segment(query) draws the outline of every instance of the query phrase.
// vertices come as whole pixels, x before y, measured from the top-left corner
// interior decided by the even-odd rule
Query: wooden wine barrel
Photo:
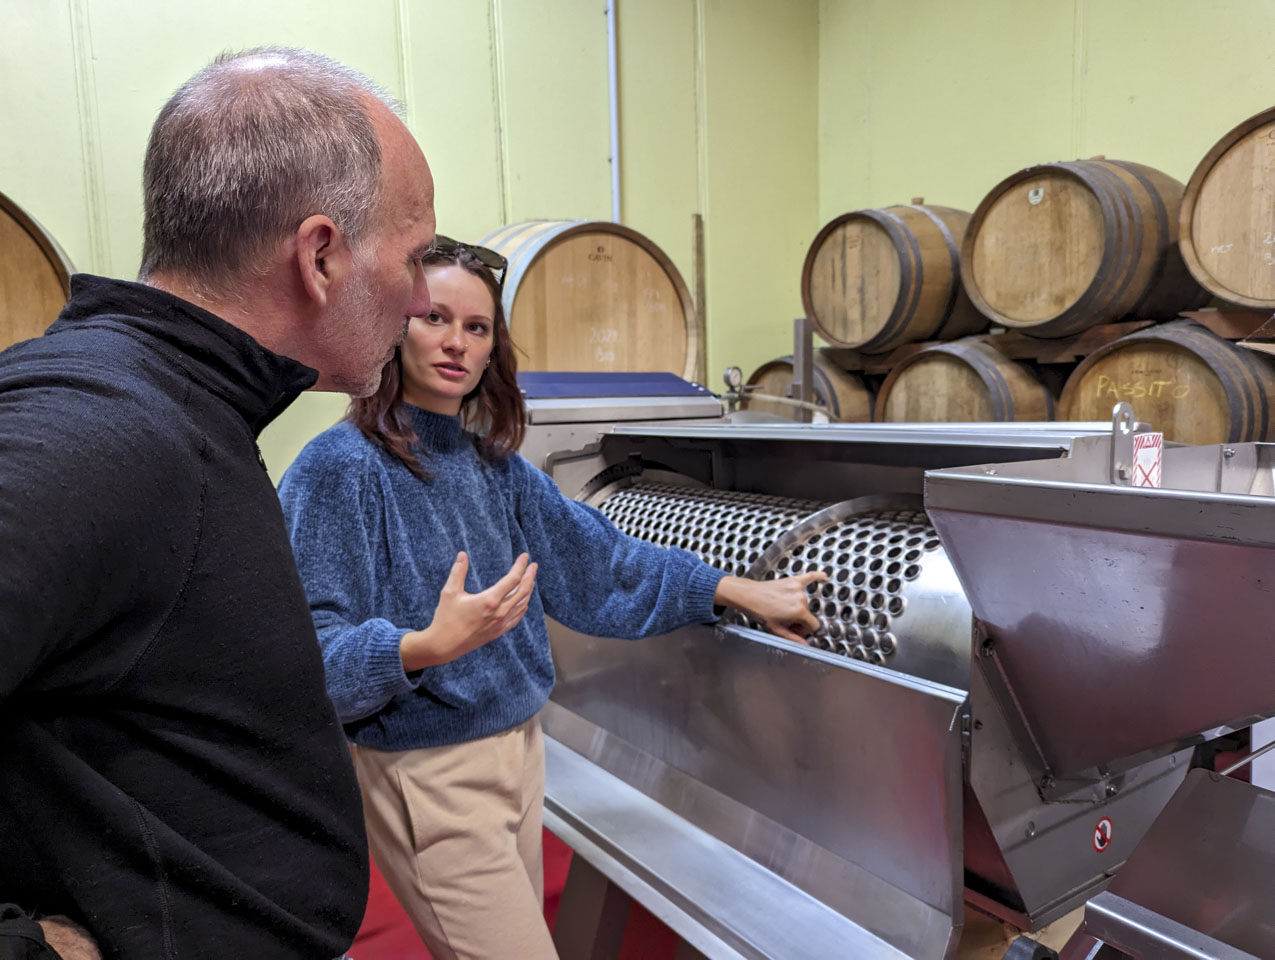
[[[970,214],[942,206],[914,204],[850,212],[833,219],[818,232],[807,253],[802,273],[802,293],[805,310],[823,338],[838,346],[857,348],[866,352],[884,352],[905,343],[931,339],[950,339],[977,333],[988,323],[971,305],[960,283],[959,250]]]
[[[1274,436],[1271,413],[1275,394],[1275,364],[1268,357],[1234,345],[1193,321],[1181,320],[1145,329],[1108,344],[1086,357],[1068,379],[1060,400],[1061,416],[1068,420],[1109,420],[1116,402],[1131,402],[1136,417],[1164,434],[1166,439],[1193,444],[1272,440]]]
[[[69,296],[69,280],[73,267],[59,246],[35,220],[10,199],[0,193],[0,350],[16,342],[39,336],[54,320]]]
[[[1275,107],[1249,118],[1225,135],[1202,159],[1187,184],[1180,211],[1180,249],[1187,266],[1198,282],[1218,297],[1231,302],[1257,308],[1275,309]]]
[[[1178,251],[1178,210],[1183,184],[1152,168],[1129,162],[1098,159],[1043,164],[1019,171],[998,184],[977,207],[966,232],[962,252],[962,278],[971,300],[990,320],[1035,336],[1056,337],[1073,334],[1093,325],[1132,316],[1144,319],[1169,319],[1210,299],[1192,279]]]
[[[1009,359],[981,339],[972,338],[950,343],[936,344],[917,351],[894,368],[883,384],[877,399],[875,420],[889,422],[968,422],[1053,420],[1055,413],[1053,396],[1026,365]]]
[[[609,221],[529,221],[500,228],[480,242],[508,259],[502,299],[512,336],[521,352],[520,367],[535,371],[668,371],[693,381],[700,379],[702,345],[692,298],[676,267],[654,242],[636,231]]]
[[[814,353],[813,382],[813,400],[828,410],[830,419],[836,422],[870,422],[872,418],[873,399],[871,391],[860,376],[843,370],[819,350]],[[793,378],[793,357],[788,355],[763,363],[749,378],[747,383],[758,391],[773,396],[786,397]],[[778,415],[790,419],[796,419],[797,407],[758,397],[741,402],[741,409]]]

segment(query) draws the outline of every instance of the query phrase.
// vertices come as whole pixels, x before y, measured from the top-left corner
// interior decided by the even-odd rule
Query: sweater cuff
[[[692,571],[688,584],[686,600],[686,613],[688,621],[693,622],[708,623],[715,622],[719,615],[714,606],[714,596],[719,582],[729,574],[725,572],[700,562]]]
[[[386,703],[395,696],[415,690],[420,682],[420,672],[413,678],[409,678],[404,670],[400,650],[402,638],[408,631],[397,627],[385,620],[376,620],[366,650],[366,689],[378,691]]]

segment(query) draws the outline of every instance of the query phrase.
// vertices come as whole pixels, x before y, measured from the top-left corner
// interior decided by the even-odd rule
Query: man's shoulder
[[[43,335],[16,343],[0,352],[0,367],[29,362],[41,357],[52,356],[67,358],[79,358],[85,361],[119,353],[143,353],[147,351],[142,339],[133,335],[127,322],[129,314],[122,313],[108,313],[69,320],[62,316],[47,328]]]
[[[73,461],[103,482],[110,474],[136,477],[139,472],[174,471],[183,457],[190,458],[197,442],[173,385],[159,383],[142,347],[130,348],[130,338],[112,330],[86,331],[73,337],[47,337],[25,342],[0,353],[0,450],[9,461],[24,460],[40,471],[55,471]]]
[[[46,409],[62,403],[85,407],[87,413],[105,403],[127,404],[141,400],[146,405],[152,404],[166,392],[155,376],[154,354],[129,334],[124,326],[103,324],[60,331],[56,325],[45,336],[18,343],[0,353],[0,399],[28,402],[37,397]]]

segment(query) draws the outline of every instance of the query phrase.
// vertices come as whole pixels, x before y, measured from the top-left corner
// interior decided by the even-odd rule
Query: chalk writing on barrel
[[[1138,399],[1143,398],[1160,398],[1183,399],[1190,394],[1190,383],[1179,383],[1174,380],[1146,380],[1142,378],[1118,381],[1108,376],[1100,374],[1097,378],[1095,394],[1097,397],[1124,398]]]

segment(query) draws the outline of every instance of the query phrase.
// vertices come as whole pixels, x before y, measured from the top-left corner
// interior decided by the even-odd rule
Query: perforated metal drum
[[[694,553],[711,565],[737,576],[744,576],[767,548],[802,519],[826,505],[816,501],[805,501],[755,494],[730,492],[662,483],[636,483],[613,490],[598,506],[620,529],[631,535],[664,546],[678,547]]]
[[[866,497],[835,504],[713,489],[674,482],[651,482],[649,475],[628,477],[596,488],[591,500],[624,532],[660,545],[685,549],[729,574],[767,580],[813,570],[826,572],[828,580],[808,587],[810,608],[819,620],[819,629],[808,640],[815,647],[964,689],[968,683],[971,613],[954,571],[917,497]],[[763,625],[731,610],[726,619],[763,629]]]

